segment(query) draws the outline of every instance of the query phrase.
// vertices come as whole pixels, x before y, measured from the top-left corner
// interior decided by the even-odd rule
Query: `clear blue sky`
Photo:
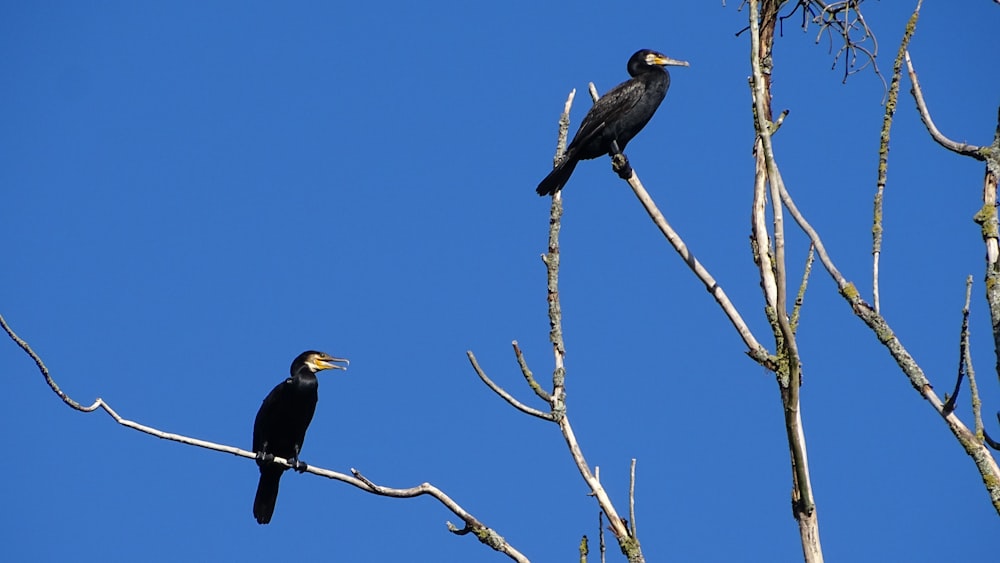
[[[628,4],[509,2],[481,4],[334,3],[5,3],[0,9],[0,162],[1,312],[47,361],[65,391],[83,403],[103,396],[122,416],[169,431],[249,448],[253,414],[296,354],[310,347],[351,358],[351,371],[321,378],[320,402],[301,457],[311,464],[345,472],[352,467],[391,487],[435,483],[536,562],[572,560],[581,534],[596,537],[597,512],[554,426],[513,411],[479,382],[464,357],[471,348],[494,379],[531,403],[509,349],[519,339],[536,374],[551,372],[543,265],[549,205],[532,190],[550,168],[558,116],[570,88],[579,90],[573,128],[583,116],[587,81],[604,91],[624,79],[627,56],[645,46],[685,60],[659,113],[628,149],[631,162],[661,208],[772,350],[748,243],[753,166],[747,35],[735,36],[747,21],[736,1]],[[629,459],[638,457],[637,522],[648,561],[797,561],[802,556],[789,505],[789,464],[776,383],[747,357],[736,333],[603,160],[583,162],[566,188],[562,272],[570,413],[586,454],[619,507],[625,507]],[[272,524],[258,527],[250,513],[258,469],[249,460],[160,440],[120,427],[104,414],[79,414],[57,400],[22,351],[0,342],[5,395],[4,546],[9,561],[254,561],[297,560],[462,562],[505,560],[469,537],[452,537],[444,526],[455,517],[431,499],[385,500],[312,475],[286,474]],[[808,292],[799,335],[805,366],[803,410],[825,554],[830,561],[969,561],[995,558],[998,519],[971,461],[817,267]],[[883,312],[942,394],[953,386],[965,277],[974,275],[973,350],[990,427],[1000,402],[982,281],[984,248],[972,216],[980,206],[983,164],[942,151],[924,132],[904,84],[892,142],[881,281]],[[875,186],[883,85],[868,71],[842,84],[827,47],[789,20],[776,50],[774,105],[792,111],[775,140],[783,176],[845,275],[870,297],[872,199]],[[938,126],[954,139],[987,145],[996,124],[1000,75],[988,60],[1000,51],[1000,8],[985,0],[954,7],[928,2],[910,49]],[[865,12],[880,41],[879,67],[888,74],[912,2],[867,2]],[[789,267],[800,272],[807,245],[798,233],[790,235]]]

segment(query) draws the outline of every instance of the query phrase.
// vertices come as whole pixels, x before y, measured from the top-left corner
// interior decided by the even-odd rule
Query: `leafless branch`
[[[598,471],[592,472],[585,459],[566,411],[565,394],[565,346],[562,334],[562,319],[558,280],[560,263],[559,235],[561,228],[562,204],[562,191],[552,195],[549,226],[548,251],[542,257],[546,266],[548,307],[550,330],[549,334],[553,349],[554,363],[551,394],[543,391],[535,380],[516,342],[512,345],[523,375],[539,397],[547,401],[552,409],[549,414],[524,406],[488,378],[478,365],[471,350],[468,355],[479,377],[495,392],[511,405],[525,413],[554,422],[558,425],[576,467],[608,520],[622,551],[631,563],[642,563],[644,559],[638,540],[632,535],[601,484]],[[574,95],[570,93],[564,108],[563,116],[560,120],[560,139],[557,143],[555,163],[560,162],[565,146],[565,133],[568,126],[568,117]]]
[[[576,90],[572,89],[564,105],[564,110],[560,116],[557,143],[557,148],[553,160],[554,166],[558,165],[564,154],[568,136],[568,131],[570,122],[569,117],[572,104],[575,97]]]
[[[650,217],[666,239],[715,299],[746,345],[748,355],[762,365],[769,365],[772,360],[771,356],[757,340],[721,286],[701,263],[697,259],[679,235],[671,226],[644,187],[634,170],[628,181],[630,186]]]
[[[46,382],[62,401],[72,408],[82,412],[91,412],[103,405],[103,401],[99,398],[89,406],[84,406],[74,400],[65,394],[51,376],[48,369],[42,360],[25,341],[18,336],[7,323],[3,316],[0,314],[0,325],[12,340],[25,352],[32,358]]]
[[[964,306],[962,312],[962,320],[960,332],[960,342],[958,358],[958,366],[955,386],[950,396],[946,396],[946,401],[944,405],[944,412],[951,413],[954,409],[960,390],[961,384],[966,372],[966,366],[971,364],[971,361],[966,361],[969,357],[969,317],[970,311],[971,291],[973,279],[971,275],[966,279],[966,292]]]
[[[512,343],[516,358],[523,375],[530,388],[543,400],[550,404],[552,400],[551,395],[541,387],[541,385],[537,382],[528,366],[521,350],[516,340]]]
[[[632,537],[637,537],[637,530],[635,512],[635,480],[636,458],[632,458],[630,468],[629,502],[629,515],[630,529]]]
[[[621,549],[631,562],[636,563],[644,561],[638,540],[631,536],[598,478],[591,472],[582,452],[566,411],[564,386],[565,370],[564,364],[565,348],[562,336],[561,315],[558,280],[560,260],[559,243],[562,209],[561,192],[557,192],[552,199],[548,248],[545,261],[547,269],[547,284],[550,331],[550,341],[552,342],[554,359],[552,401],[552,413],[559,427],[576,466],[603,511],[608,517],[611,528],[615,535]]]
[[[782,200],[789,212],[816,247],[824,266],[840,289],[840,293],[851,306],[855,314],[869,327],[880,342],[884,345],[913,386],[943,418],[954,435],[974,461],[982,476],[993,505],[1000,514],[1000,469],[996,461],[954,413],[946,413],[942,402],[933,389],[921,368],[899,340],[883,317],[875,312],[873,308],[863,301],[853,284],[849,283],[836,268],[826,251],[819,236],[797,208],[788,193],[779,174],[778,179],[781,190]]]
[[[312,465],[307,465],[305,472],[346,483],[372,494],[404,498],[426,495],[432,496],[444,505],[450,511],[465,522],[467,528],[474,533],[481,542],[521,563],[530,563],[527,558],[504,540],[500,535],[480,522],[442,491],[429,483],[425,483],[408,489],[391,489],[373,484],[353,469],[354,477]],[[61,391],[41,359],[28,344],[15,333],[1,314],[0,325],[12,340],[33,359],[52,390],[69,406],[81,412],[93,412],[100,407],[119,424],[158,438],[230,454],[255,460],[256,453],[231,446],[220,444],[160,430],[122,417],[101,398],[97,398],[92,405],[84,407]],[[289,467],[294,467],[286,458],[274,457],[272,462]],[[454,526],[448,523],[449,530],[456,532]]]
[[[606,563],[605,559],[606,557],[606,546],[604,534],[603,516],[604,516],[603,512],[598,512],[599,518],[599,545],[600,549],[601,563]]]
[[[851,76],[871,66],[885,87],[885,81],[878,69],[876,59],[878,52],[878,41],[865,19],[860,7],[862,0],[844,0],[827,3],[821,0],[800,0],[800,5],[813,16],[812,22],[820,28],[816,38],[816,44],[825,32],[831,40],[831,51],[833,35],[839,35],[843,43],[834,56],[833,69],[844,56],[844,83]],[[819,14],[814,8],[819,7]],[[871,48],[865,45],[870,42]]]
[[[347,482],[376,495],[397,498],[411,498],[424,495],[431,496],[440,502],[466,524],[461,530],[448,521],[448,529],[457,535],[464,535],[471,532],[478,538],[480,542],[520,563],[530,563],[529,559],[515,549],[500,535],[494,530],[484,525],[438,488],[426,482],[420,485],[405,489],[391,488],[375,484],[355,469],[351,469],[355,478]],[[340,480],[343,475],[323,470],[317,474]]]
[[[774,11],[789,5],[790,10],[778,17],[776,22],[783,30],[783,22],[801,12],[801,29],[806,32],[811,24],[817,25],[818,30],[815,42],[819,43],[825,33],[830,41],[829,51],[833,52],[834,37],[839,35],[843,42],[834,55],[833,67],[835,69],[842,56],[845,62],[844,69],[844,80],[870,66],[885,87],[885,80],[879,71],[876,59],[878,54],[878,43],[876,37],[867,23],[859,7],[863,0],[842,0],[828,3],[821,0],[798,0],[794,2],[775,2],[773,6]],[[747,25],[735,34],[739,36],[751,28]],[[749,4],[749,0],[743,0],[739,6],[740,10]],[[866,46],[870,41],[871,47]]]
[[[968,341],[965,346],[964,355],[965,371],[969,380],[970,394],[974,420],[975,434],[980,441],[984,440],[985,432],[981,410],[981,400],[979,395],[975,377],[975,370],[972,363],[971,350]],[[969,277],[970,282],[972,277]]]
[[[887,95],[880,140],[877,189],[874,201],[873,232],[873,268],[872,272],[873,286],[873,301],[875,312],[880,313],[879,269],[883,232],[883,206],[884,190],[886,183],[890,133],[892,123],[898,100],[898,95],[903,59],[905,52],[916,26],[922,1],[918,0],[917,5],[909,20],[894,63],[890,86]]]
[[[815,259],[815,251],[814,246],[810,245],[802,278],[793,308],[790,322],[794,334],[797,330],[801,309],[804,302],[804,298],[813,263]]]
[[[562,213],[561,192],[557,192],[552,199],[548,247],[545,262],[547,270],[547,288],[549,308],[550,340],[553,346],[554,366],[553,372],[552,411],[573,459],[582,477],[587,484],[602,510],[608,517],[609,523],[622,551],[632,563],[644,562],[644,558],[637,538],[631,536],[595,473],[591,472],[582,452],[566,411],[564,386],[565,370],[564,362],[565,354],[565,347],[562,336],[562,322],[558,279],[560,262],[559,237]],[[591,83],[592,97],[596,90]]]
[[[554,421],[553,415],[536,409],[523,404],[498,385],[491,380],[482,369],[472,351],[467,351],[467,356],[480,379],[493,391],[516,409],[529,415],[549,421]]]
[[[761,287],[763,291],[767,309],[777,309],[777,290],[774,269],[772,260],[773,256],[769,234],[767,229],[766,218],[767,191],[766,186],[767,176],[763,159],[755,159],[755,171],[754,192],[751,217],[752,221],[752,245],[754,252],[754,256],[761,278]],[[759,154],[763,150],[758,137],[755,143],[754,154]]]
[[[915,389],[921,394],[942,417],[955,437],[962,445],[979,470],[994,507],[1000,514],[1000,469],[995,460],[975,436],[954,413],[945,413],[943,404],[920,367],[899,340],[883,317],[861,298],[855,286],[846,279],[837,268],[828,253],[819,235],[798,209],[786,188],[780,173],[775,169],[775,176],[770,179],[778,184],[782,201],[789,213],[814,245],[821,262],[838,287],[840,293],[851,306],[854,312],[872,331],[877,338],[887,349]],[[770,138],[766,128],[760,128],[761,138],[766,139],[765,147],[770,146]],[[984,210],[992,213],[995,219],[996,209]],[[772,159],[773,152],[766,151]],[[992,190],[996,189],[995,179]]]
[[[997,198],[998,180],[1000,180],[1000,108],[998,108],[997,121],[993,143],[983,151],[986,156],[986,167],[983,183],[982,198],[983,204],[978,213],[974,216],[974,220],[980,227],[986,251],[985,278],[986,298],[993,328],[994,350],[997,355],[996,372],[1000,378],[1000,219],[998,219]]]
[[[793,513],[798,524],[804,559],[808,562],[823,562],[814,496],[811,483],[800,409],[799,393],[801,382],[801,370],[797,346],[788,315],[786,291],[787,283],[785,272],[783,217],[780,178],[771,140],[772,128],[770,121],[769,91],[762,66],[762,59],[769,56],[773,39],[773,20],[766,21],[768,40],[762,39],[762,24],[757,2],[750,1],[751,58],[752,77],[751,86],[755,123],[758,136],[756,170],[766,172],[767,184],[770,188],[775,256],[773,266],[776,289],[775,306],[771,316],[781,348],[778,353],[784,360],[781,370],[786,372],[787,381],[783,381],[778,371],[787,437],[792,463],[793,491]],[[755,197],[754,213],[763,213],[764,205]],[[762,216],[753,219],[758,229],[765,222]],[[755,181],[755,191],[761,191],[761,179]],[[769,272],[761,272],[761,276],[769,276]],[[768,10],[774,10],[774,4],[770,4]],[[821,246],[815,245],[818,253]]]
[[[987,445],[991,448],[995,450],[1000,451],[1000,442],[994,441],[984,429],[984,440]],[[1000,416],[997,417],[1000,418]]]
[[[911,92],[917,105],[922,121],[934,140],[943,147],[953,152],[974,158],[981,161],[986,160],[983,147],[953,141],[939,131],[933,121],[923,96],[908,50],[904,54],[909,76],[912,84]]]

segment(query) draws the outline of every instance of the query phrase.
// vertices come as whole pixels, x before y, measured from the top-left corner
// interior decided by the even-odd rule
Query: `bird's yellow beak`
[[[661,66],[683,66],[687,67],[690,66],[688,62],[679,60],[673,59],[661,54],[651,54],[650,57],[649,64],[653,64]]]
[[[323,355],[315,359],[315,364],[318,370],[339,369],[346,370],[350,360],[343,358],[339,358],[328,355]],[[338,365],[338,363],[342,363],[347,365]]]

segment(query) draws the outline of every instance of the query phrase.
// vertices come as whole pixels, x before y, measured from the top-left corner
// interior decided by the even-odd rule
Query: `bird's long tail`
[[[579,160],[571,156],[568,156],[561,161],[539,184],[536,191],[540,196],[552,195],[561,190],[572,174]]]
[[[279,488],[280,479],[283,472],[281,468],[275,467],[274,468],[266,467],[261,469],[261,475],[259,481],[253,506],[253,514],[259,524],[266,524],[270,522],[274,510]]]

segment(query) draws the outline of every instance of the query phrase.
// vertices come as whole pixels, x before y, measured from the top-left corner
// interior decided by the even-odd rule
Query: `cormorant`
[[[580,160],[593,159],[605,154],[613,156],[621,153],[629,142],[649,121],[666,95],[670,82],[670,76],[664,66],[689,66],[688,62],[672,59],[655,51],[644,49],[633,54],[627,64],[628,73],[632,78],[616,86],[596,101],[586,115],[578,131],[568,146],[562,161],[541,181],[536,190],[540,196],[556,194],[565,185]]]
[[[306,431],[312,419],[318,399],[318,382],[315,374],[324,369],[348,369],[333,362],[350,363],[345,359],[337,358],[318,351],[306,351],[295,358],[290,367],[291,376],[275,387],[265,398],[256,416],[253,431],[253,446],[260,472],[260,477],[253,506],[253,514],[259,524],[267,524],[272,516],[278,492],[280,476],[289,468],[272,462],[275,456],[287,459],[296,471],[303,472],[308,466],[298,459]]]

